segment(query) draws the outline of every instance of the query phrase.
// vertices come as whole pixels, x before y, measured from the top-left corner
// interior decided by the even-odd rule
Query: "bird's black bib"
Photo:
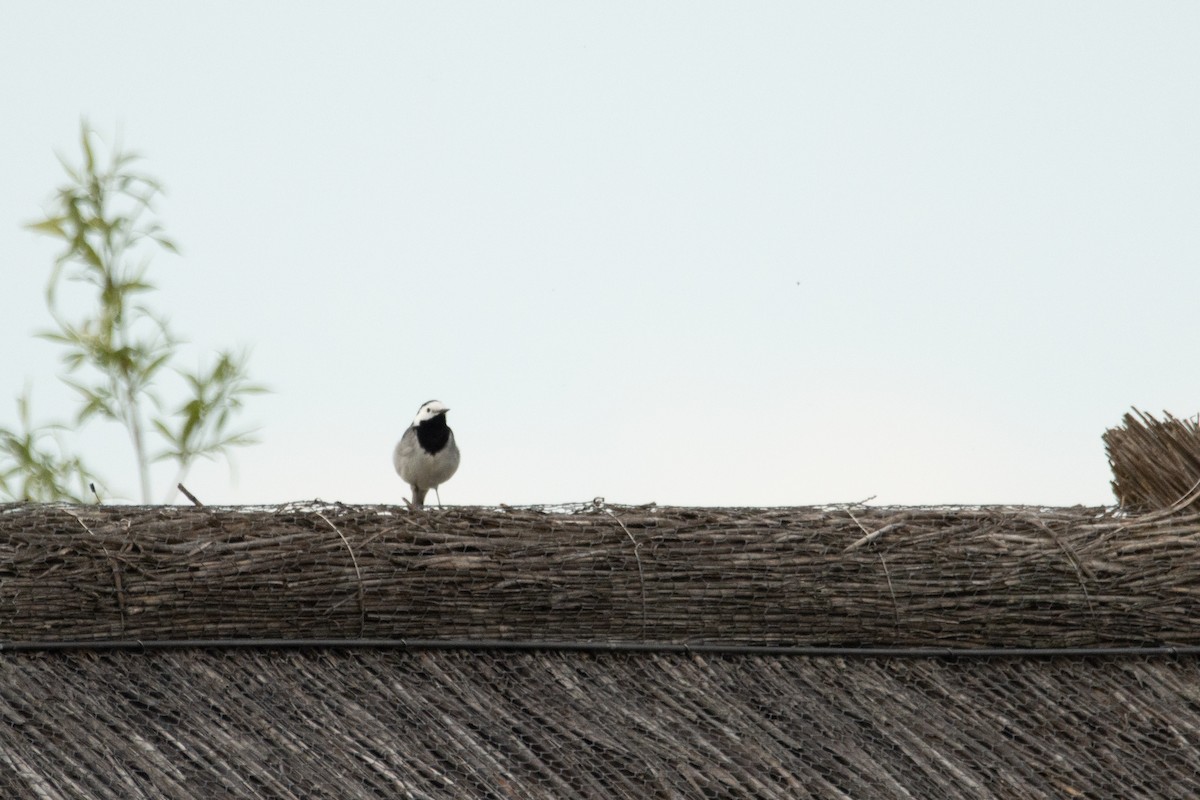
[[[431,455],[437,454],[447,445],[451,431],[447,424],[444,414],[438,414],[430,419],[422,422],[416,426],[417,439],[422,449]]]

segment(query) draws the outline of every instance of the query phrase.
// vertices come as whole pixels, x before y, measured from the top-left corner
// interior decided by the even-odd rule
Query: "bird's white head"
[[[416,416],[413,421],[414,426],[433,418],[440,414],[444,414],[450,410],[447,406],[436,400],[432,400],[423,404],[419,409]]]

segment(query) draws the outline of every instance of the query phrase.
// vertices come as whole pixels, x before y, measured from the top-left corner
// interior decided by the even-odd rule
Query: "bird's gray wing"
[[[415,427],[410,426],[401,437],[394,450],[393,461],[396,470],[407,482],[408,478],[405,475],[405,467],[413,462],[419,448],[419,444]]]
[[[453,431],[450,431],[447,447],[448,474],[444,480],[448,480],[458,469],[460,462],[460,452],[455,439]]]

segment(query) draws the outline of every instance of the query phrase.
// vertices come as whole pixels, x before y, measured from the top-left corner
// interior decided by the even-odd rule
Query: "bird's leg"
[[[427,492],[427,489],[421,489],[414,485],[413,486],[413,500],[410,505],[410,509],[415,510],[422,510],[424,507],[424,503]]]
[[[435,495],[437,498],[439,509],[441,509],[442,505],[440,499],[440,491],[438,487],[434,487]]]

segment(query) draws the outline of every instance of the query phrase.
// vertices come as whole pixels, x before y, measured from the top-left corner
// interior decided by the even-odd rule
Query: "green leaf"
[[[104,263],[99,255],[92,246],[86,239],[79,237],[76,241],[75,246],[81,256],[89,264],[101,270],[105,269]]]
[[[49,217],[49,218],[33,223],[27,223],[23,227],[28,230],[54,236],[58,238],[69,238],[63,224],[69,220],[66,216]]]
[[[85,119],[81,123],[81,146],[85,156],[85,169],[87,174],[95,175],[95,159],[93,150],[90,143],[91,131]]]
[[[153,240],[159,244],[163,249],[176,255],[180,255],[180,250],[174,241],[164,236],[153,236]]]

